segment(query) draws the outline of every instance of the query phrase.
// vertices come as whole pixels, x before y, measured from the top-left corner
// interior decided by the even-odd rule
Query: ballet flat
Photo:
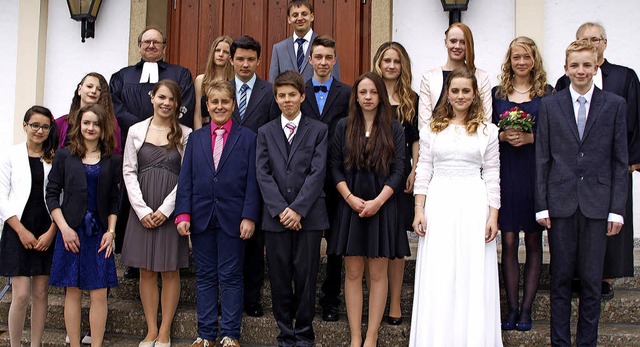
[[[143,341],[139,343],[138,347],[154,347],[156,343],[156,340],[151,340],[153,341]]]
[[[156,341],[154,347],[171,347],[171,340],[167,341],[169,342],[164,343]]]

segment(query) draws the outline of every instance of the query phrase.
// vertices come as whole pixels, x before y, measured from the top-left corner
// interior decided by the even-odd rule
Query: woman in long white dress
[[[465,68],[452,70],[446,81],[446,96],[436,109],[432,122],[420,131],[420,152],[414,188],[415,206],[414,230],[421,236],[418,247],[410,346],[502,346],[500,319],[497,255],[495,238],[498,230],[498,210],[500,206],[498,128],[485,120],[481,97],[478,92],[477,80],[473,73]]]

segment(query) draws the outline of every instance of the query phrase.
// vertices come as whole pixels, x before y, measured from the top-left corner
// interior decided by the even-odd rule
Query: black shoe
[[[258,301],[257,303],[245,305],[245,310],[246,314],[252,317],[262,317],[264,314],[262,306]]]
[[[124,278],[129,279],[139,279],[140,274],[138,268],[131,267],[127,267],[123,275]]]
[[[519,315],[518,309],[510,309],[508,313],[501,323],[501,329],[505,331],[515,330],[516,326],[516,320],[518,319],[518,315]]]
[[[571,285],[572,298],[578,298],[580,295],[581,287],[581,283],[579,279],[573,279]]]
[[[387,316],[386,320],[389,325],[401,325],[403,321],[402,317],[397,317],[399,318],[388,316]]]
[[[602,281],[602,285],[601,298],[604,300],[609,300],[613,298],[614,296],[614,290],[611,284],[605,281]]]
[[[515,329],[519,331],[528,331],[532,329],[532,323],[531,314],[530,310],[522,310],[519,317],[518,321],[515,325]]]
[[[334,322],[339,320],[339,314],[337,306],[330,305],[323,307],[323,314],[322,312],[323,320],[326,321]]]

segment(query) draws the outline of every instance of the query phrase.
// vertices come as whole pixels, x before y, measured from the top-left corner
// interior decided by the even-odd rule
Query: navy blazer
[[[49,211],[60,208],[67,223],[72,229],[76,229],[81,223],[86,213],[87,201],[87,187],[86,172],[81,159],[71,154],[67,148],[61,148],[56,151],[46,190],[46,201]],[[119,214],[119,187],[121,172],[121,158],[115,154],[108,157],[102,157],[100,161],[100,170],[97,191],[98,198],[97,203],[99,220],[104,231],[108,229],[108,215]],[[60,196],[62,192],[65,196],[60,204]]]
[[[635,71],[627,67],[609,63],[606,59],[600,68],[601,70],[603,83],[602,90],[621,96],[625,99],[627,106],[627,141],[629,156],[629,164],[633,164],[640,163],[640,82]],[[557,80],[556,87],[557,91],[567,88],[571,84],[569,79],[565,74]]]
[[[303,113],[289,151],[287,151],[287,142],[281,124],[281,119],[277,118],[260,128],[258,132],[257,149],[257,171],[258,181],[264,201],[262,224],[262,229],[272,231],[285,231],[284,227],[279,221],[279,214],[288,207],[303,216],[301,222],[303,230],[326,230],[329,226],[323,189],[327,163],[328,134],[326,125],[318,121],[308,118]]]
[[[271,60],[269,71],[269,80],[272,84],[279,74],[286,71],[293,71],[301,73],[305,82],[312,78],[314,73],[313,68],[309,61],[311,46],[315,38],[319,35],[314,31],[311,37],[311,41],[306,51],[302,66],[302,71],[300,72],[297,66],[297,53],[294,49],[294,45],[293,36],[291,35],[285,39],[273,45]],[[336,63],[332,70],[332,75],[336,78],[340,79],[340,71],[339,64],[336,56]]]
[[[234,123],[241,125],[257,134],[258,128],[280,115],[280,111],[275,100],[271,83],[256,77],[256,81],[247,105],[244,118],[241,121],[239,114],[237,101],[232,115]],[[230,81],[234,87],[236,87],[235,80]]]
[[[315,94],[312,81],[307,81],[305,88],[306,97],[301,106],[302,114],[314,119],[320,120],[328,126],[329,143],[332,143],[335,130],[337,124],[340,119],[347,117],[349,110],[349,100],[352,87],[341,82],[334,76],[327,97],[322,113],[320,113]]]
[[[242,219],[248,219],[258,224],[261,199],[256,178],[256,135],[249,130],[233,122],[224,147],[217,171],[214,167],[212,149],[211,128],[210,124],[192,133],[187,144],[178,181],[174,214],[178,216],[182,214],[191,214],[191,232],[197,234],[205,231],[213,218],[217,218],[222,230],[230,236],[240,237],[240,226]]]
[[[573,105],[568,88],[542,99],[539,113],[535,144],[536,152],[536,170],[535,201],[536,211],[549,210],[549,217],[570,217],[579,208],[587,218],[598,219],[607,219],[609,212],[624,216],[627,196],[628,172],[628,163],[626,133],[626,107],[624,99],[614,94],[602,91],[596,87],[594,90],[582,140],[579,138]]]

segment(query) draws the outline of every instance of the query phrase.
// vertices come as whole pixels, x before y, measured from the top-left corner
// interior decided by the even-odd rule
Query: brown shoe
[[[222,347],[240,347],[239,341],[236,339],[231,338],[227,336],[224,336],[220,342]]]
[[[191,347],[209,347],[211,346],[209,341],[205,339],[199,337],[192,343]]]

